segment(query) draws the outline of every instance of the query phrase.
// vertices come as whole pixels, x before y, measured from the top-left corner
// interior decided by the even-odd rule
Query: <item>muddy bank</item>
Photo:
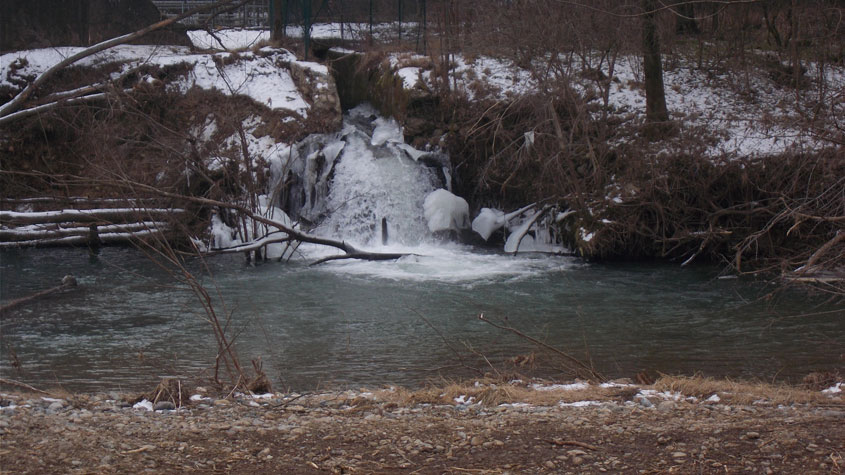
[[[751,471],[758,473],[836,473],[842,469],[841,447],[845,444],[845,409],[840,398],[818,398],[815,392],[802,403],[733,402],[730,395],[703,400],[682,394],[629,386],[574,388],[570,385],[526,387],[484,385],[473,397],[466,394],[479,386],[435,388],[416,392],[395,389],[368,391],[340,391],[306,394],[269,394],[258,398],[209,395],[201,387],[191,399],[131,405],[135,398],[111,394],[47,397],[31,394],[4,394],[0,412],[1,460],[4,469],[22,473],[47,473],[224,471],[228,472],[343,473],[637,473],[643,470],[712,473]]]

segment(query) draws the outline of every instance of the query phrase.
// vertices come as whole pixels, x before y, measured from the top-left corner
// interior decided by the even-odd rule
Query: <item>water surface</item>
[[[780,295],[774,299],[760,299],[772,289],[754,281],[718,279],[716,269],[709,267],[683,269],[667,264],[586,264],[573,258],[492,254],[457,246],[417,248],[417,254],[394,262],[337,261],[314,267],[307,266],[321,250],[303,260],[248,267],[238,255],[209,259],[210,274],[202,277],[222,319],[228,315],[243,363],[260,356],[277,388],[304,389],[388,384],[417,385],[433,378],[468,376],[454,350],[476,365],[482,354],[493,363],[534,350],[530,343],[478,321],[477,314],[507,323],[548,343],[592,361],[598,370],[619,378],[641,371],[792,380],[815,370],[828,370],[843,366],[845,310],[803,295]],[[212,366],[216,348],[206,317],[196,297],[136,249],[105,248],[97,258],[80,249],[21,250],[0,252],[0,298],[4,303],[57,284],[65,274],[75,274],[81,286],[15,309],[2,318],[2,376],[44,386],[61,385],[71,390],[145,389],[164,375],[192,376]],[[188,266],[200,276],[202,268],[196,260]]]

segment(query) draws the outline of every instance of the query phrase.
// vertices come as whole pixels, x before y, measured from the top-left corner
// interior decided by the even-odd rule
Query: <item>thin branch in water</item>
[[[605,382],[606,378],[597,372],[592,368],[576,358],[556,348],[526,334],[515,328],[495,323],[488,319],[482,313],[478,315],[478,319],[496,328],[510,332],[539,346],[558,355],[571,362],[576,366],[576,370],[580,370],[588,379],[598,382]]]

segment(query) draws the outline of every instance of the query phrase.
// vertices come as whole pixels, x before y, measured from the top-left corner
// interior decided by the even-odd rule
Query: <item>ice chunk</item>
[[[424,203],[424,213],[430,232],[453,230],[457,231],[469,228],[469,212],[468,203],[464,199],[453,194],[446,190],[441,188],[434,191],[426,196]]]
[[[529,250],[533,249],[534,240],[532,236],[527,235],[528,231],[535,222],[540,211],[539,210],[523,221],[523,223],[509,235],[504,248],[505,252],[512,253],[516,252],[520,249],[525,250]]]
[[[399,143],[404,143],[404,137],[402,127],[392,118],[387,119],[383,118],[378,118],[375,122],[376,126],[372,134],[371,145],[376,146],[382,145],[388,142]]]
[[[482,208],[478,216],[472,221],[472,230],[479,234],[485,241],[497,230],[503,227],[505,223],[505,215],[503,211],[489,208]]]

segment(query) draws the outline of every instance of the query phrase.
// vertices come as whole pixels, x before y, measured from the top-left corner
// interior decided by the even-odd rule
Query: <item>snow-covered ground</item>
[[[294,54],[282,49],[264,48],[256,52],[247,51],[235,54],[227,52],[209,53],[196,53],[185,47],[174,46],[120,45],[79,61],[76,65],[92,67],[113,63],[121,64],[121,69],[111,74],[110,80],[115,80],[128,71],[146,65],[166,67],[184,63],[190,66],[190,71],[186,76],[166,85],[170,89],[185,92],[193,88],[219,91],[227,95],[245,95],[271,109],[291,111],[303,118],[307,117],[310,106],[297,87],[286,65],[294,63],[324,76],[328,76],[328,69],[324,65],[297,60]],[[82,50],[80,47],[57,47],[8,53],[0,56],[0,86],[17,87],[14,83],[28,77],[39,75],[61,60]],[[147,81],[154,82],[153,78],[148,76]]]
[[[758,157],[779,154],[788,150],[815,150],[827,144],[800,126],[798,110],[809,110],[817,104],[818,92],[812,89],[804,93],[796,109],[794,89],[781,87],[768,77],[752,72],[747,76],[748,85],[740,84],[746,80],[724,72],[719,73],[682,63],[665,69],[664,78],[667,105],[672,118],[681,122],[687,127],[701,127],[711,132],[716,139],[707,152],[713,157]],[[537,91],[539,82],[530,72],[506,59],[481,56],[470,59],[456,54],[451,72],[458,90],[472,100],[484,93],[489,98],[504,100]],[[611,114],[631,120],[643,120],[645,104],[641,58],[634,56],[620,56],[617,61],[609,84],[608,107]],[[823,72],[828,89],[824,105],[840,117],[845,116],[845,67],[826,65]],[[417,88],[420,77],[431,88],[431,70],[410,64],[421,62],[422,57],[393,53],[390,65],[403,80],[405,89]],[[602,99],[597,83],[580,74],[581,65],[575,63],[569,84],[577,91],[601,103]],[[808,64],[808,77],[818,77],[817,64]],[[605,64],[602,73],[607,76],[610,72]]]

